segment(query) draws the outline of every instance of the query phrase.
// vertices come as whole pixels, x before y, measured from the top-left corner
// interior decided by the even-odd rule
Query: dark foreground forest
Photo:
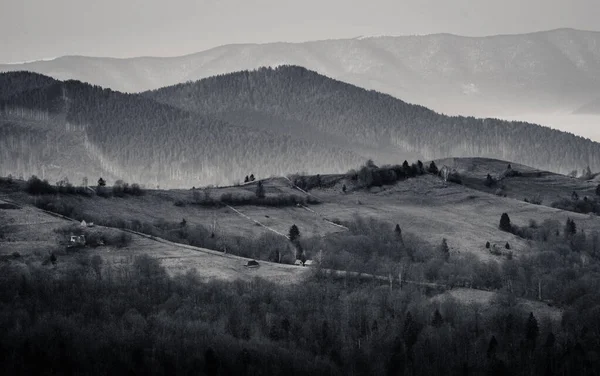
[[[510,298],[499,298],[493,311],[452,301],[439,303],[429,298],[430,291],[410,286],[390,291],[388,286],[377,283],[324,277],[317,272],[301,285],[280,286],[260,280],[248,282],[203,282],[195,272],[171,278],[156,260],[142,256],[127,264],[105,264],[99,256],[90,258],[84,255],[61,273],[51,266],[35,266],[17,262],[3,263],[0,268],[0,364],[5,375],[113,375],[118,374],[141,375],[302,375],[593,375],[599,370],[600,297],[589,288],[594,284],[583,276],[571,276],[577,283],[576,299],[565,312],[562,322],[552,323],[515,308]],[[574,269],[565,268],[565,273],[577,273]]]

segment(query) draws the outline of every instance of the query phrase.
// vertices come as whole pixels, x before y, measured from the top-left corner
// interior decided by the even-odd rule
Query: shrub
[[[36,195],[45,194],[51,194],[56,193],[55,187],[51,186],[47,180],[40,180],[37,176],[33,175],[27,182],[26,188],[26,192],[30,194]]]

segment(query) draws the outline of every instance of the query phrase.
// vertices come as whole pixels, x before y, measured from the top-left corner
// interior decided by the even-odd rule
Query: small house
[[[245,265],[245,267],[250,268],[255,268],[259,267],[259,263],[255,260],[249,260]]]
[[[80,224],[82,228],[83,227],[87,227],[87,224],[85,220],[82,220]]]
[[[86,244],[86,240],[84,235],[71,235],[70,238],[70,246],[83,246]]]
[[[304,262],[304,266],[314,266],[315,264],[316,263],[312,260],[307,260]]]
[[[299,259],[295,260],[295,261],[294,265],[298,266],[302,266],[304,265],[302,261]]]

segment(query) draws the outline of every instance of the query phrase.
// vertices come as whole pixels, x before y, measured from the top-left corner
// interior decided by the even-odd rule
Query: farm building
[[[84,245],[86,244],[86,240],[84,235],[71,235],[69,241],[71,246],[77,246]]]
[[[249,260],[245,265],[246,267],[251,268],[255,268],[259,267],[259,263],[255,260]]]

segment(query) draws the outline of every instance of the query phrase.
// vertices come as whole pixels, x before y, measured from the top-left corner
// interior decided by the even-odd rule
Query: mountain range
[[[121,59],[68,56],[48,61],[0,65],[0,71],[33,71],[62,80],[74,79],[124,92],[139,92],[236,71],[255,69],[264,66],[299,65],[339,80],[392,95],[411,103],[417,103],[443,113],[491,117],[513,117],[522,114],[548,114],[577,112],[581,107],[598,98],[600,91],[600,33],[568,29],[556,30],[525,34],[482,37],[465,37],[448,34],[440,34],[419,36],[373,37],[294,43],[243,44],[227,45],[185,56],[161,58],[145,57]]]
[[[400,164],[405,160],[428,160],[450,156],[480,156],[516,161],[551,171],[566,172],[589,165],[594,170],[600,170],[600,144],[571,134],[528,123],[441,115],[422,106],[413,105],[384,94],[354,86],[297,66],[283,66],[227,74],[138,94],[126,94],[73,80],[59,81],[37,74],[20,72],[0,74],[1,89],[0,106],[0,175],[38,175],[54,181],[67,177],[77,184],[86,176],[91,183],[101,175],[109,180],[123,179],[149,186],[178,187],[233,183],[252,173],[258,177],[303,172],[311,173],[342,172],[355,168],[370,158],[381,164]]]

